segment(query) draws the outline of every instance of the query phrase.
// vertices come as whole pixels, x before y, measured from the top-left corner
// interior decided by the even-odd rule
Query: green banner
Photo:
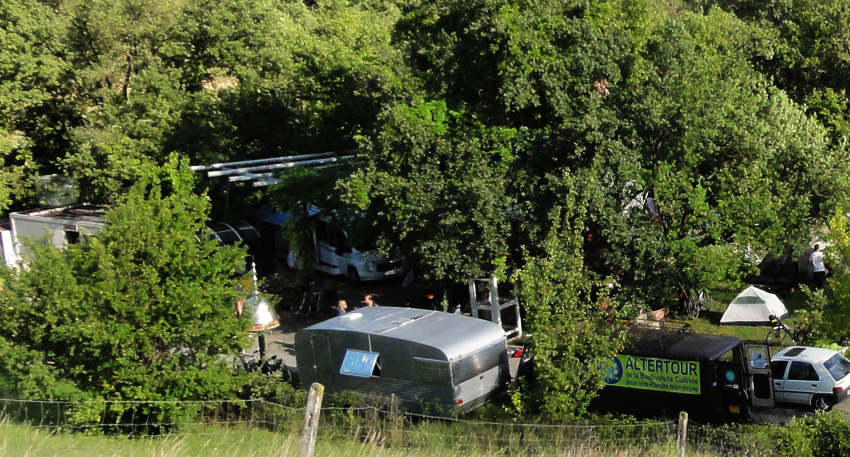
[[[604,382],[608,385],[640,389],[698,395],[700,394],[700,382],[699,363],[695,361],[685,361],[631,356],[627,355],[616,355],[608,369]]]

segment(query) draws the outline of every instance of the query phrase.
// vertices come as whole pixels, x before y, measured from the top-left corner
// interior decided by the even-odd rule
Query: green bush
[[[29,250],[24,269],[0,268],[0,306],[5,310],[0,326],[0,375],[25,399],[74,402],[87,401],[69,409],[66,419],[75,424],[180,423],[182,416],[195,414],[190,401],[233,399],[242,388],[243,379],[233,375],[225,355],[239,352],[247,339],[247,321],[235,318],[234,306],[239,278],[236,269],[245,257],[245,247],[220,247],[213,241],[199,240],[198,234],[204,232],[210,200],[193,192],[193,173],[176,156],[162,169],[154,169],[106,212],[104,227],[96,234],[60,249],[38,240],[26,240]]]
[[[840,412],[830,412],[793,420],[785,426],[773,425],[745,426],[741,428],[741,434],[746,436],[748,440],[747,446],[758,454],[779,457],[833,457],[850,455],[850,422]]]
[[[768,426],[761,426],[753,428],[753,433],[747,435],[752,438],[751,445],[762,454],[780,457],[812,457],[813,455],[808,433],[802,427],[796,426],[788,426],[770,425]]]
[[[813,457],[825,457],[846,456],[850,455],[850,423],[840,412],[830,412],[817,415],[803,419],[792,425],[792,429],[796,427],[802,428],[810,443]]]
[[[290,382],[286,380],[278,373],[264,374],[258,371],[245,373],[244,388],[242,394],[239,396],[243,399],[262,399],[285,406],[291,407],[302,408],[306,403],[306,392],[302,389],[297,388]]]

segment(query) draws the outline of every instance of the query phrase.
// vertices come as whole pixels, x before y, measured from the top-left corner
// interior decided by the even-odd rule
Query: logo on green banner
[[[640,389],[700,395],[700,384],[699,363],[695,361],[684,361],[654,358],[637,357],[626,355],[616,355],[608,367],[604,382],[608,385]]]

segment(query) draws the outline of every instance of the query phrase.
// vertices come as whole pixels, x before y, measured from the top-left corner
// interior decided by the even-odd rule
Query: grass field
[[[46,430],[5,424],[0,426],[0,456],[75,457],[264,457],[299,456],[299,437],[291,433],[275,433],[254,428],[243,427],[228,429],[213,427],[192,430],[178,435],[133,438],[109,436],[89,436],[74,434],[52,434]],[[315,456],[329,456],[350,457],[370,455],[403,455],[398,453],[381,453],[375,446],[352,442],[335,441],[321,442],[317,444]]]
[[[728,305],[733,299],[749,285],[740,283],[728,283],[710,290],[713,302],[710,308],[701,312],[699,318],[691,320],[684,317],[684,321],[690,323],[696,332],[703,333],[723,334],[735,336],[747,341],[763,342],[769,329],[767,325],[757,326],[740,326],[720,325],[720,320]],[[790,325],[794,323],[794,311],[805,307],[807,298],[801,290],[797,289],[792,292],[779,295],[782,301],[791,314],[790,318],[785,321]]]
[[[137,438],[75,435],[71,434],[52,434],[42,429],[4,424],[0,426],[0,455],[20,457],[233,457],[266,457],[299,456],[299,435],[292,433],[277,433],[249,428],[224,429],[213,427],[197,429],[179,435]],[[447,445],[439,442],[400,446],[395,448],[378,446],[349,439],[318,440],[314,456],[353,457],[405,457],[409,456],[424,457],[515,455],[503,449],[480,446],[470,447],[461,442]],[[580,447],[563,447],[546,450],[538,449],[531,450],[535,456],[616,456],[621,457],[644,456],[671,457],[679,454],[675,446],[668,442],[657,445],[650,449],[610,448],[603,450]]]

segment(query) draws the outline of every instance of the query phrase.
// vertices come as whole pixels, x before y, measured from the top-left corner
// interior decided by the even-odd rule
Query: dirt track
[[[362,300],[366,294],[372,294],[377,305],[384,306],[405,306],[414,299],[415,291],[412,287],[403,287],[401,279],[397,279],[353,284],[344,278],[319,274],[318,279],[322,289],[330,291],[333,296],[346,300],[350,311],[362,305]],[[285,364],[289,366],[295,366],[294,335],[298,330],[335,316],[333,309],[326,307],[317,315],[306,317],[299,316],[287,310],[287,303],[281,303],[278,307],[280,312],[279,317],[280,326],[276,328],[265,332],[267,357],[276,356],[283,358]],[[258,347],[255,341],[254,348]]]

